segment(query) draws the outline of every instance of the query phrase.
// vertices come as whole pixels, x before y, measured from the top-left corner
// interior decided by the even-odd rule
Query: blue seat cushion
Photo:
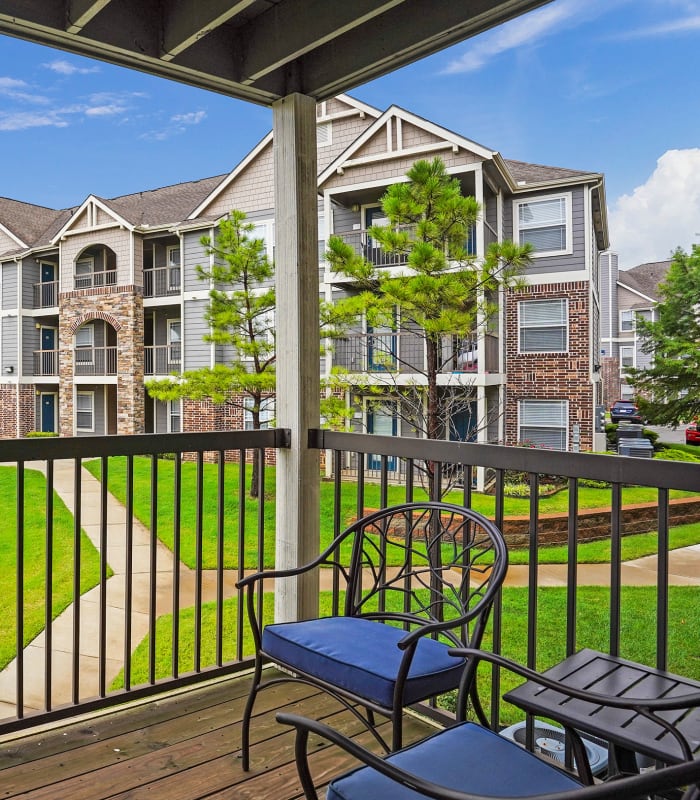
[[[264,627],[261,649],[272,659],[387,708],[392,708],[394,687],[401,659],[405,653],[396,645],[406,634],[403,630],[388,624],[352,617],[329,617],[299,622],[272,624]],[[464,660],[448,656],[448,645],[425,637],[418,644],[410,669],[404,695],[404,706],[458,687],[464,664]]]
[[[455,790],[478,794],[515,797],[569,790],[582,787],[580,783],[514,743],[474,723],[467,722],[445,730],[386,758],[390,762],[412,774]],[[329,786],[325,800],[368,800],[375,797],[384,800],[418,800],[427,796],[399,784],[369,767],[362,767],[334,779]]]

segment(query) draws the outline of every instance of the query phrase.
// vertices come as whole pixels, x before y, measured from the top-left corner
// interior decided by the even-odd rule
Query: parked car
[[[700,445],[700,422],[689,424],[685,431],[685,438],[686,444]]]
[[[643,419],[635,403],[631,401],[619,400],[613,403],[610,409],[611,423],[616,424],[622,421],[626,421],[638,424],[643,424]]]

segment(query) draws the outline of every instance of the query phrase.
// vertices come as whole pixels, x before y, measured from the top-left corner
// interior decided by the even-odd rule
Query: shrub
[[[50,438],[57,437],[60,435],[56,432],[38,431],[31,431],[26,434],[26,438]]]
[[[656,458],[675,461],[700,463],[700,454],[697,455],[684,450],[662,447],[656,455]]]

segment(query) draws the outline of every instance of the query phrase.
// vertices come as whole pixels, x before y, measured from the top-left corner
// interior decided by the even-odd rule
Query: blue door
[[[476,402],[472,401],[467,408],[453,415],[450,424],[450,435],[449,437],[451,441],[476,442],[477,438],[478,420],[477,415]]]
[[[368,432],[376,435],[393,436],[397,436],[397,418],[395,412],[389,413],[387,409],[383,408],[368,411],[367,418],[367,422]],[[377,454],[368,454],[367,459],[367,465],[368,469],[375,470],[381,469],[381,456]],[[387,459],[387,467],[389,471],[395,471],[397,462],[396,457],[392,456]]]
[[[52,282],[55,280],[55,265],[50,263],[42,262],[41,267],[41,283]]]
[[[56,330],[53,328],[42,328],[41,333],[41,347],[42,351],[51,351],[55,350],[55,338]]]
[[[56,394],[41,393],[41,430],[44,432],[55,432],[56,424],[56,416],[55,412],[56,406]]]

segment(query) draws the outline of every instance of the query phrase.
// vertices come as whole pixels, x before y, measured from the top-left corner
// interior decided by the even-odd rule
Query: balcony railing
[[[76,347],[74,350],[74,374],[77,376],[105,376],[117,374],[117,347],[112,346],[108,347]]]
[[[181,289],[181,270],[179,266],[164,267],[149,269],[145,269],[143,274],[144,282],[144,297],[159,297],[179,294]]]
[[[74,288],[77,290],[81,289],[94,288],[116,285],[117,279],[117,274],[116,270],[109,270],[78,275],[74,275]]]
[[[241,598],[232,584],[237,577],[274,561],[274,535],[270,505],[275,502],[271,470],[265,466],[277,448],[289,446],[288,431],[274,430],[69,439],[5,440],[0,458],[17,472],[5,505],[6,537],[16,530],[16,615],[2,628],[16,643],[0,699],[16,710],[0,726],[0,734],[107,706],[247,667],[250,663]],[[353,517],[396,502],[420,498],[427,469],[435,469],[468,507],[486,502],[473,488],[476,469],[483,469],[492,488],[488,513],[504,531],[510,544],[527,554],[527,565],[517,568],[524,584],[516,618],[530,665],[542,660],[542,628],[547,629],[547,657],[559,659],[590,643],[585,621],[591,610],[579,551],[590,532],[591,514],[579,500],[579,489],[588,480],[601,486],[601,506],[595,510],[597,534],[609,543],[609,559],[599,567],[605,586],[595,608],[603,621],[595,631],[597,648],[674,671],[676,654],[673,647],[688,610],[671,585],[670,542],[672,529],[698,513],[698,499],[671,496],[678,492],[700,494],[700,464],[343,433],[312,431],[311,446],[325,453],[333,482],[324,484],[330,510],[322,520],[322,536],[332,537]],[[645,616],[642,634],[627,631],[622,622],[643,613],[639,594],[627,591],[622,553],[625,533],[638,528],[643,511],[637,500],[632,510],[625,510],[627,487],[647,487],[656,553],[655,586],[646,593],[652,612]],[[566,553],[558,575],[560,604],[548,605],[540,568],[540,547],[551,540],[553,518],[540,512],[539,488],[561,476],[569,496],[556,520]],[[496,606],[487,645],[510,654],[513,643],[502,636],[509,609]],[[506,486],[514,471],[529,485],[529,499],[520,499],[517,517],[507,515]],[[245,465],[254,451],[263,454],[258,499],[248,498]],[[52,674],[69,669],[69,697],[51,692]],[[328,608],[338,601],[331,576],[321,576],[321,588],[330,594]],[[495,677],[490,712],[498,717],[499,684]],[[543,619],[544,609],[555,607],[557,618]],[[45,548],[28,548],[28,541],[45,541]],[[54,620],[52,609],[67,607],[66,611]],[[64,508],[58,497],[67,499],[73,517]],[[28,661],[40,650],[40,666]],[[25,574],[39,575],[39,582],[25,580]],[[637,650],[630,657],[631,635]]]
[[[414,374],[424,372],[426,367],[424,339],[409,331],[390,331],[351,335],[332,341],[333,365],[354,373],[387,373]],[[442,340],[439,358],[439,372],[443,374],[456,373],[475,373],[479,371],[477,352],[477,337],[444,336]],[[498,338],[490,334],[484,336],[485,352],[484,372],[498,372]]]
[[[41,350],[33,352],[33,374],[36,376],[53,376],[58,375],[59,354],[59,350]]]
[[[38,283],[33,285],[33,308],[43,308],[54,307],[58,305],[58,282],[56,281]]]
[[[181,343],[158,346],[148,346],[144,347],[144,373],[147,375],[165,375],[175,372],[179,372],[181,368]]]

